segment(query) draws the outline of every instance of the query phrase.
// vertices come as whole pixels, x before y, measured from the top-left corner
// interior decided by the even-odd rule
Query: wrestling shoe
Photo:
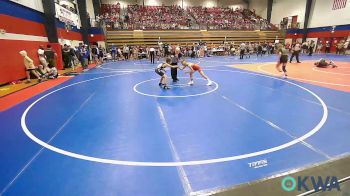
[[[170,87],[165,85],[164,84],[163,89],[167,90],[171,88]]]
[[[214,83],[210,80],[209,79],[206,85],[209,86],[210,86]]]

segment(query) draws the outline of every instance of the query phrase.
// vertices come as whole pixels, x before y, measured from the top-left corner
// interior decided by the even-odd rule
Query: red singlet
[[[197,64],[193,64],[192,67],[193,70],[196,71],[201,71],[201,67]]]

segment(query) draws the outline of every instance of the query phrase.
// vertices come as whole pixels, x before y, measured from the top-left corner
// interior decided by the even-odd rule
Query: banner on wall
[[[56,16],[60,21],[70,25],[76,26],[79,30],[81,26],[78,14],[76,14],[67,9],[63,7],[58,4],[55,4]]]
[[[347,0],[334,0],[332,10],[342,9],[346,7]]]

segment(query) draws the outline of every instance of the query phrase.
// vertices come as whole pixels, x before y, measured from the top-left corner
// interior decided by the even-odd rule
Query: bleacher
[[[124,21],[124,25],[118,25],[120,29],[114,29],[112,25],[107,26],[107,44],[109,45],[113,43],[117,45],[157,45],[159,41],[170,44],[189,45],[200,41],[218,45],[223,43],[224,41],[237,44],[244,42],[274,42],[276,39],[283,40],[283,35],[277,31],[275,27],[264,19],[257,15],[253,11],[246,9],[240,9],[222,8],[216,7],[212,8],[196,7],[190,7],[185,10],[178,6],[150,6],[128,5],[126,16],[119,16],[124,19],[118,21]],[[186,22],[191,18],[193,23],[199,27],[195,30],[190,30]],[[110,6],[103,10],[112,10],[109,14],[103,13],[106,16],[115,15]],[[118,15],[121,10],[117,9]],[[127,15],[128,20],[124,20]],[[200,30],[198,30],[203,28],[207,30]]]
[[[221,44],[225,41],[230,42],[235,42],[235,44],[239,44],[242,42],[273,42],[277,39],[282,41],[284,39],[281,34],[277,31],[245,31],[223,30],[212,30],[208,31],[198,30],[143,30],[145,31],[137,30],[111,30],[107,32],[107,41],[108,45],[113,43],[119,46],[124,44],[133,45],[157,45],[159,41],[170,44],[187,45],[192,45],[192,44],[200,41],[209,43],[217,45]]]

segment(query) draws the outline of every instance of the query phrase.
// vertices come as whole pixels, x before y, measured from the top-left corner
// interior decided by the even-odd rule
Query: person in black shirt
[[[262,45],[259,43],[257,47],[257,56],[260,56],[258,55],[262,56],[263,52],[262,54],[263,50]]]
[[[164,52],[166,58],[170,53],[169,50],[169,46],[170,45],[166,44],[164,46]]]
[[[104,52],[102,47],[101,44],[98,48],[98,53],[99,51],[98,55],[100,63],[103,63]]]
[[[309,49],[308,47],[309,52],[308,56],[312,56],[315,46],[314,40],[311,40],[311,43],[309,45]]]
[[[178,65],[178,63],[182,56],[180,49],[181,48],[177,48],[176,47],[175,52],[172,53],[171,58],[171,65],[176,66]],[[179,80],[177,76],[177,67],[173,67],[175,68],[171,68],[171,74],[173,82],[178,82]]]
[[[71,64],[72,58],[70,49],[67,44],[64,44],[64,46],[62,52],[62,56],[64,64],[64,68],[67,69],[65,68],[70,68],[71,66]]]
[[[49,68],[56,67],[56,59],[57,55],[55,51],[52,48],[50,44],[49,45],[48,43],[47,48],[44,52],[45,56],[46,56]]]
[[[329,41],[326,42],[325,53],[330,53],[331,45]]]
[[[175,66],[168,64],[171,63],[171,59],[170,58],[166,58],[166,62],[164,63],[160,63],[155,69],[155,73],[156,73],[161,77],[159,83],[159,87],[163,88],[164,89],[170,89],[170,87],[168,87],[167,78],[168,78],[166,74],[164,73],[166,73],[165,69],[168,67],[173,68],[175,68]],[[177,65],[176,67],[178,67]]]
[[[91,51],[93,59],[95,64],[99,64],[98,54],[99,52],[97,46],[98,45],[92,45],[92,47]]]

